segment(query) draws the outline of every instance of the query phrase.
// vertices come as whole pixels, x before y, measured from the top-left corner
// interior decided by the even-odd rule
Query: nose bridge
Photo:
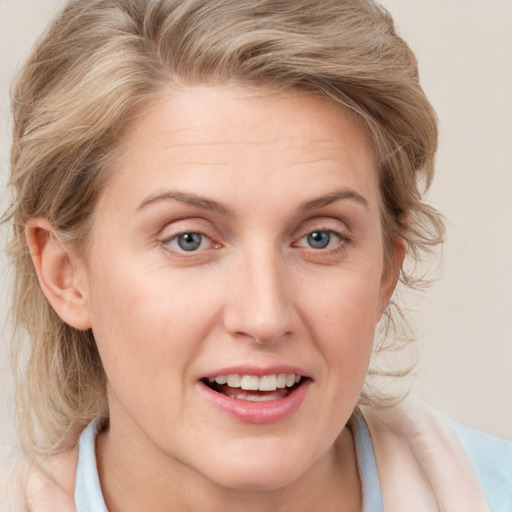
[[[290,296],[286,281],[286,272],[280,256],[273,247],[260,247],[244,252],[240,258],[233,275],[232,289],[234,293],[230,295],[230,302],[227,306],[225,314],[225,322],[227,330],[233,334],[248,336],[261,343],[273,342],[292,330],[292,321]]]

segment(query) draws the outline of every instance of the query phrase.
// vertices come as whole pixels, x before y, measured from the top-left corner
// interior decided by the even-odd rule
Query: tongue
[[[283,398],[289,394],[289,390],[285,388],[283,389],[278,389],[274,391],[260,391],[244,390],[240,388],[231,387],[227,385],[218,386],[218,391],[223,394],[230,397],[250,401],[260,401],[275,400]]]

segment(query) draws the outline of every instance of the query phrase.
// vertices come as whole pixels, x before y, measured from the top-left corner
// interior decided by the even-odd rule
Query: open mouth
[[[309,378],[295,374],[282,374],[277,374],[261,376],[232,374],[200,379],[202,383],[214,391],[231,398],[248,401],[259,402],[277,400],[285,398],[304,383]]]

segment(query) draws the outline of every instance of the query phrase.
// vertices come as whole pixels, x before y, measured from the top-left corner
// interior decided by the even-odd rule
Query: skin
[[[103,191],[94,214],[91,237],[84,257],[72,256],[51,235],[51,226],[43,219],[32,220],[27,231],[43,291],[63,320],[78,328],[92,328],[107,376],[110,422],[97,439],[98,468],[108,510],[266,511],[361,510],[361,493],[352,435],[345,427],[360,394],[369,362],[376,326],[396,284],[396,271],[384,267],[378,184],[374,154],[359,121],[329,101],[304,94],[260,92],[235,86],[199,86],[170,91],[128,129],[113,177]],[[299,367],[312,379],[300,408],[282,421],[261,425],[241,422],[211,405],[199,390],[200,377],[235,364],[263,368],[283,364]],[[187,252],[180,249],[176,236],[185,232],[202,233],[199,250]],[[307,235],[316,231],[331,234],[327,248],[313,248]],[[404,251],[396,241],[393,258],[398,269]],[[192,194],[216,203],[215,209],[190,199]]]

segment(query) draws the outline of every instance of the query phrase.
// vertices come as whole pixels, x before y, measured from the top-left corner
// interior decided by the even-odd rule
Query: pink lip
[[[294,389],[284,398],[268,401],[256,402],[238,399],[226,396],[211,389],[199,379],[198,384],[199,390],[212,405],[240,422],[255,424],[267,424],[280,422],[292,416],[300,407],[304,400],[312,382],[311,379],[307,379],[298,387]],[[246,367],[232,367],[220,370],[205,376],[206,378],[230,374],[259,376],[283,373],[293,373],[299,375],[306,376],[304,371],[287,366],[283,366],[267,368],[251,368]]]

